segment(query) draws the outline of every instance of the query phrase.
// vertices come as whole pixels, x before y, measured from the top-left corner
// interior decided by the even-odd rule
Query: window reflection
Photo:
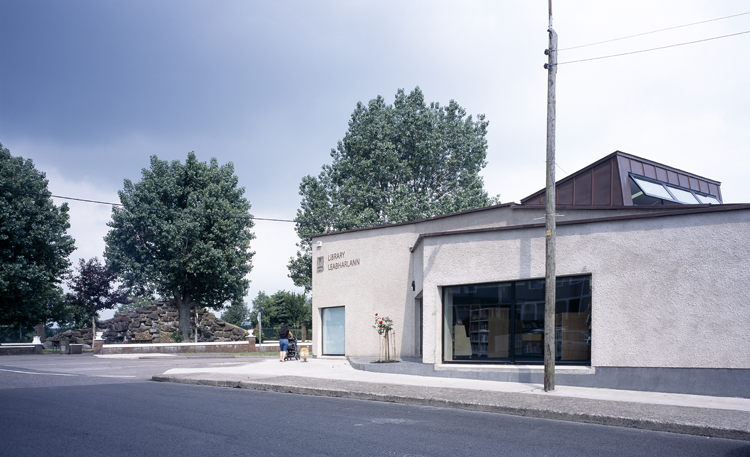
[[[528,280],[503,283],[484,284],[447,287],[443,289],[443,360],[447,361],[513,363],[538,363],[543,361],[545,280]],[[557,297],[555,315],[555,347],[556,359],[565,362],[589,363],[590,359],[591,333],[591,276],[557,278]]]
[[[716,197],[709,195],[704,195],[689,189],[680,188],[660,182],[650,181],[643,178],[635,176],[631,174],[629,182],[631,197],[633,204],[637,206],[662,205],[683,203],[684,204],[698,204],[703,203],[722,204]]]
[[[508,360],[510,347],[510,324],[511,284],[474,285],[446,288],[444,295],[444,316],[447,330],[444,336],[444,350],[449,360]]]
[[[516,302],[514,318],[515,334],[515,359],[521,361],[532,361],[543,360],[543,350],[545,291],[545,280],[534,280],[532,281],[523,281],[515,283]]]
[[[322,351],[323,355],[345,355],[345,307],[336,307],[332,308],[322,308]]]

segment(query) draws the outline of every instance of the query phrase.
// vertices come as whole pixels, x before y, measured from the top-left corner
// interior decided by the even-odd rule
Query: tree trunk
[[[189,296],[183,297],[181,293],[175,289],[174,294],[175,303],[178,309],[179,329],[183,337],[183,342],[190,342],[190,310],[192,303]]]

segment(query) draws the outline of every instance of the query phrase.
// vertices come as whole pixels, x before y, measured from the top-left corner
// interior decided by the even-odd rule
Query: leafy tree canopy
[[[248,308],[243,301],[233,301],[224,311],[221,316],[221,319],[231,324],[239,326],[243,324],[246,320],[248,316],[249,312]]]
[[[52,319],[52,309],[59,305],[57,301],[61,293],[60,284],[70,265],[68,258],[75,249],[73,238],[66,234],[69,224],[68,205],[64,203],[59,207],[54,205],[44,173],[37,170],[31,160],[12,156],[9,150],[0,145],[0,324],[16,324],[33,325]]]
[[[262,291],[259,291],[256,297],[252,302],[252,307],[247,318],[252,324],[253,326],[257,326],[258,322],[258,314],[261,313],[261,322],[264,327],[273,326],[271,323],[276,321],[276,309],[274,303],[266,293]]]
[[[98,317],[98,312],[105,309],[112,309],[118,305],[128,303],[130,300],[126,292],[116,289],[117,276],[105,265],[101,263],[97,256],[86,261],[81,257],[77,270],[77,274],[72,274],[69,279],[68,286],[71,291],[66,297],[69,305],[81,308],[86,314],[87,320]]]
[[[150,169],[143,169],[141,181],[137,184],[125,179],[123,191],[118,192],[123,208],[113,208],[112,220],[107,224],[112,228],[105,238],[107,263],[137,295],[147,295],[154,292],[163,297],[173,297],[179,312],[180,330],[185,339],[189,339],[189,315],[191,307],[202,306],[220,310],[225,302],[242,300],[249,286],[246,276],[252,269],[251,261],[254,254],[250,249],[250,242],[254,237],[252,216],[249,212],[251,205],[243,196],[244,188],[237,187],[238,181],[231,162],[220,166],[215,158],[208,163],[198,161],[192,151],[183,165],[180,161],[166,162],[152,155]]]
[[[258,312],[261,312],[261,322],[264,327],[276,327],[286,323],[288,326],[298,327],[305,322],[309,322],[311,318],[311,301],[305,295],[281,290],[270,296],[261,291],[253,301],[253,307],[248,316],[248,320],[255,326],[258,321]]]
[[[311,236],[320,233],[409,221],[496,204],[498,199],[487,196],[479,173],[486,163],[487,142],[485,138],[488,122],[481,114],[475,120],[452,99],[446,107],[435,103],[426,104],[421,90],[417,87],[407,95],[403,89],[398,90],[393,105],[388,105],[380,95],[368,104],[358,103],[350,119],[348,131],[332,152],[332,165],[324,165],[319,177],[305,176],[300,184],[301,206],[295,219],[297,233],[301,240],[296,258],[292,258],[288,267],[295,285],[311,290],[312,266]]]
[[[150,296],[146,296],[130,295],[128,302],[122,303],[117,307],[116,312],[119,313],[127,313],[133,311],[137,308],[151,305],[154,300],[154,298]]]

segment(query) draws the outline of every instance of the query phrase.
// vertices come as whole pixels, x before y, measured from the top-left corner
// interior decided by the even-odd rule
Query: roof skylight
[[[643,180],[634,176],[632,178],[644,193],[649,196],[657,198],[671,200],[676,200],[664,187],[661,183],[656,183],[648,181]]]
[[[648,180],[642,177],[631,174],[632,183],[636,185],[640,192],[636,192],[636,188],[631,184],[633,203],[637,205],[672,204],[676,203],[687,204],[722,204],[715,196],[709,195],[704,195],[688,189],[680,188],[657,181]]]
[[[701,202],[690,192],[670,186],[666,186],[668,191],[674,196],[677,201],[688,204],[700,204]]]
[[[721,203],[716,197],[712,196],[706,196],[699,194],[695,194],[696,196],[702,203],[707,204],[721,204]]]

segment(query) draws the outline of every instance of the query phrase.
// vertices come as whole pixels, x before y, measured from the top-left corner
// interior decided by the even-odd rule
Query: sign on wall
[[[336,270],[346,268],[359,266],[360,262],[360,258],[347,259],[345,251],[334,253],[327,255],[327,270]],[[321,273],[325,268],[324,264],[326,260],[324,256],[319,256],[317,259],[317,271]]]

